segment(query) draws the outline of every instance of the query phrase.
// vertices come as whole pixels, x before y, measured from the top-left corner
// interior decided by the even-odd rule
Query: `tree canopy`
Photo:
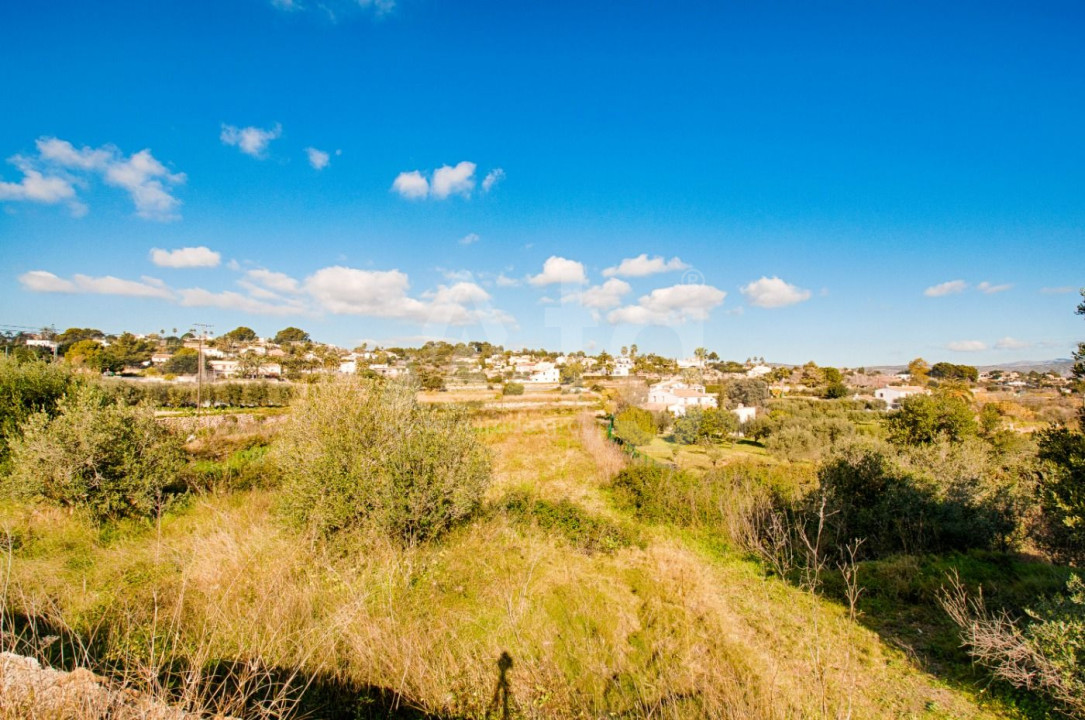
[[[305,331],[296,327],[291,326],[281,330],[275,335],[274,340],[276,344],[309,342],[311,339],[309,334]]]

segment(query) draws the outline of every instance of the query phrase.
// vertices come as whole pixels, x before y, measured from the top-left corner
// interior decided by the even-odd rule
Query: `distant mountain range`
[[[1069,358],[1059,358],[1047,360],[1019,361],[988,365],[976,366],[979,371],[984,372],[995,370],[1026,372],[1035,371],[1041,373],[1054,372],[1067,377],[1070,373],[1073,365],[1073,360]],[[893,366],[871,366],[866,369],[892,374],[906,370],[907,365],[897,365]]]

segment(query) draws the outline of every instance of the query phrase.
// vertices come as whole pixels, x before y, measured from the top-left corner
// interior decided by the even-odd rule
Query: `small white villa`
[[[715,396],[706,393],[703,385],[687,382],[677,379],[671,379],[662,381],[650,387],[646,409],[657,411],[666,410],[677,416],[683,416],[689,408],[717,408],[717,400]]]
[[[925,388],[914,386],[889,386],[875,390],[874,397],[886,402],[888,409],[894,410],[899,409],[901,400],[911,395],[924,394],[929,393]]]

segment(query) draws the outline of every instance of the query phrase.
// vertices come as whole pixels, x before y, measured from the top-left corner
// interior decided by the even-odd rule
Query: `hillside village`
[[[371,347],[367,344],[350,349],[315,341],[304,330],[290,326],[269,337],[261,337],[245,326],[220,335],[139,333],[108,335],[96,329],[10,333],[4,338],[5,350],[56,357],[80,368],[141,383],[181,385],[263,381],[272,383],[296,381],[327,375],[414,380],[422,390],[452,393],[493,390],[509,396],[529,391],[574,394],[616,386],[630,388],[636,404],[649,412],[682,418],[689,410],[703,411],[727,408],[742,426],[756,418],[765,398],[793,397],[844,398],[868,401],[873,408],[897,410],[904,397],[931,392],[923,383],[915,383],[910,370],[822,367],[813,362],[797,365],[769,363],[762,357],[751,357],[742,362],[721,359],[718,352],[699,347],[691,357],[676,359],[639,351],[636,345],[621,348],[618,354],[557,353],[541,349],[508,349],[485,342],[455,343],[432,341],[418,347]],[[1071,380],[1063,373],[994,369],[981,372],[969,366],[939,363],[929,367],[920,359],[922,376],[966,382],[981,391],[1017,394],[1031,391],[1070,394]],[[719,391],[737,381],[748,382],[765,394],[730,399]]]

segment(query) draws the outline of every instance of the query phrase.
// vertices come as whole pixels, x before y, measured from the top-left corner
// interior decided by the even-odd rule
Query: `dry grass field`
[[[755,561],[670,526],[641,524],[612,503],[607,483],[626,461],[585,412],[560,408],[499,410],[487,408],[476,419],[477,432],[494,454],[495,476],[482,514],[438,543],[406,548],[360,534],[322,542],[287,528],[277,515],[275,489],[202,495],[153,526],[123,524],[104,530],[65,510],[7,505],[0,517],[9,548],[4,569],[6,644],[65,663],[122,669],[129,684],[171,697],[186,707],[260,718],[305,712],[317,717],[489,717],[566,718],[631,717],[694,718],[973,718],[1014,716],[975,692],[948,685],[920,669],[913,659],[852,619],[845,607],[765,575]],[[527,499],[537,508],[565,508],[559,518],[517,511]],[[584,527],[613,540],[585,540]]]

